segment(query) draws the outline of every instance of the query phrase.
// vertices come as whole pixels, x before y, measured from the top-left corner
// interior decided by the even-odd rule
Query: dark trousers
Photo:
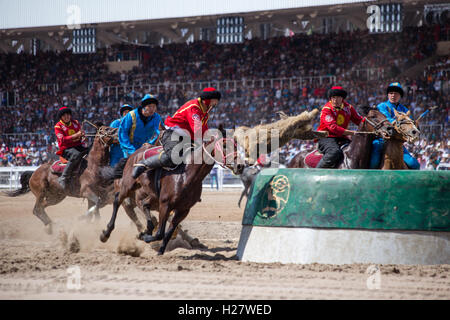
[[[187,152],[191,147],[191,141],[187,142],[183,145],[179,144],[183,142],[183,137],[179,135],[170,129],[166,129],[161,138],[161,142],[164,151],[160,159],[163,165],[171,167],[181,163],[172,158],[174,148],[177,147],[179,150],[178,155],[182,160]]]
[[[89,148],[84,147],[80,145],[81,146],[78,146],[66,149],[63,151],[62,156],[64,158],[68,161],[71,162],[75,162],[80,159],[81,159],[81,157],[87,153],[88,149]]]
[[[338,137],[340,138],[332,137],[326,137],[328,138],[323,138],[319,140],[318,147],[319,151],[324,155],[318,164],[316,168],[337,168],[342,163],[344,159],[344,155],[341,146],[350,142],[347,138]]]
[[[79,164],[82,159],[83,156],[87,153],[89,149],[80,145],[81,146],[78,146],[66,149],[63,151],[62,155],[68,162],[62,174],[63,179],[71,176],[73,171],[78,164]]]

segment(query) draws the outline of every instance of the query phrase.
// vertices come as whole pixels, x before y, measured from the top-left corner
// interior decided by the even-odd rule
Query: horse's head
[[[385,115],[376,109],[370,109],[366,116],[367,121],[366,122],[366,129],[370,132],[374,132],[378,135],[385,139],[389,139],[393,135],[395,131],[394,127],[388,120]]]
[[[203,150],[205,154],[213,159],[217,163],[223,167],[230,169],[236,175],[240,175],[243,171],[245,167],[243,159],[242,162],[237,149],[237,142],[232,138],[224,138],[217,136],[208,141],[203,143]]]
[[[108,146],[114,143],[119,143],[118,138],[118,128],[112,128],[108,126],[100,126],[96,134],[95,139],[97,139],[102,142],[105,146]]]
[[[419,129],[416,126],[414,122],[410,117],[410,111],[406,112],[408,113],[399,112],[394,109],[394,113],[396,118],[393,124],[395,129],[400,136],[402,140],[406,141],[411,143],[419,139],[420,133]]]

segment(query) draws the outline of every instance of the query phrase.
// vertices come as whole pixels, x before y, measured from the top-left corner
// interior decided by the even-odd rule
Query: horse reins
[[[387,120],[388,123],[388,119],[384,119],[379,122],[378,124],[373,122],[366,117],[365,116],[365,121],[371,125],[373,128],[374,126],[374,132],[358,132],[356,133],[363,134],[374,134],[381,135],[380,132],[380,130],[383,125]]]
[[[214,143],[214,150],[216,150],[216,149],[221,152],[222,156],[222,161],[224,162],[221,162],[217,160],[207,151],[204,142],[202,145],[203,150],[211,159],[222,167],[227,168],[226,164],[227,160],[230,155],[234,156],[236,153],[236,151],[225,154],[222,144],[219,142],[233,141],[233,144],[236,148],[236,141],[233,139],[228,138],[225,138],[217,140]]]
[[[85,136],[91,137],[95,137],[98,135],[100,140],[103,144],[105,147],[107,144],[103,139],[106,137],[110,137],[111,135],[105,132],[107,130],[100,128],[91,122],[87,120],[83,120],[82,124],[86,123],[85,122],[94,127],[97,131],[97,133],[95,134],[85,134]]]

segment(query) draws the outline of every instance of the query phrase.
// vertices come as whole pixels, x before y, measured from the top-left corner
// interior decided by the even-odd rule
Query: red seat
[[[322,158],[323,156],[322,152],[321,154],[317,149],[315,150],[314,150],[305,156],[305,165],[310,168],[316,168],[316,167]]]
[[[56,160],[51,166],[51,171],[54,173],[62,173],[67,164],[67,161],[63,162],[62,160]]]
[[[144,152],[143,159],[147,159],[155,155],[157,155],[161,153],[162,151],[162,146],[158,146],[154,147],[153,147],[149,149],[148,149]]]

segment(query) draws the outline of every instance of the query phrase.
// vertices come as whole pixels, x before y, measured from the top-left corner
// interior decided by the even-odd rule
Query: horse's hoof
[[[143,235],[141,240],[142,240],[147,243],[149,243],[155,240],[153,236],[146,234]]]
[[[45,231],[48,235],[52,235],[53,233],[53,228],[51,223],[49,223],[49,224],[45,226]]]
[[[164,249],[163,251],[159,250],[157,254],[159,256],[163,255],[164,253]]]
[[[145,232],[141,232],[136,236],[138,240],[144,240],[144,236],[147,234]]]
[[[100,241],[104,243],[109,239],[109,235],[105,234],[105,232],[102,232],[101,236],[100,234]]]

